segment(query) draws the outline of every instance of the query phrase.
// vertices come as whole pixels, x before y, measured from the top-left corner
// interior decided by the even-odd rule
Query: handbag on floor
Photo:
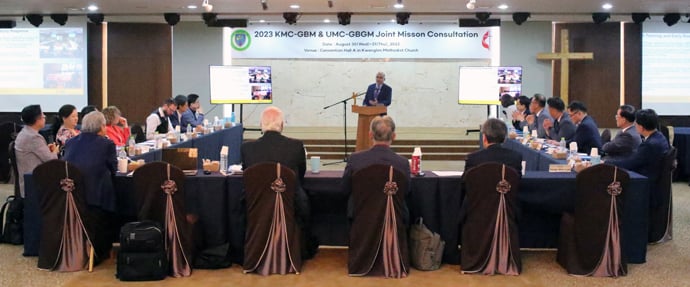
[[[2,227],[0,230],[0,242],[13,244],[15,245],[19,245],[23,244],[23,198],[12,195],[7,198],[0,211],[0,220]]]
[[[410,257],[411,265],[418,270],[429,271],[436,270],[440,268],[445,242],[443,241],[438,233],[434,233],[425,226],[421,217],[412,225],[409,232],[410,246]]]

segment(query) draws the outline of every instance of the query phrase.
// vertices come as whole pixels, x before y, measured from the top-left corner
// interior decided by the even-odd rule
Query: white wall
[[[288,126],[342,126],[342,105],[323,110],[326,106],[351,96],[352,92],[362,92],[373,82],[378,71],[384,71],[387,76],[386,83],[393,87],[393,101],[388,111],[399,127],[464,127],[475,128],[486,119],[486,106],[457,105],[458,85],[458,66],[463,65],[482,65],[482,62],[462,62],[455,59],[445,60],[354,60],[257,60],[233,59],[233,65],[271,65],[273,74],[274,104],[284,110]],[[181,23],[175,26],[173,41],[173,94],[198,93],[206,110],[210,109],[208,90],[208,64],[222,64],[221,29],[205,27],[202,23]],[[504,23],[501,30],[502,65],[520,65],[524,67],[524,89],[529,95],[538,92],[549,94],[551,90],[551,64],[547,62],[536,62],[536,53],[551,51],[551,22],[528,22],[520,26],[510,23]],[[258,118],[265,105],[245,105],[243,121],[247,125],[258,125]],[[348,102],[348,126],[356,127],[356,117],[350,111]],[[218,107],[210,116],[220,115],[222,107]]]

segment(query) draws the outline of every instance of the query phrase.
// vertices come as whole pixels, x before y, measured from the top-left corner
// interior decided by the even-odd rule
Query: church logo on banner
[[[231,36],[231,45],[234,50],[239,51],[243,51],[249,48],[251,43],[251,37],[250,33],[245,30],[241,29],[238,29],[233,32]]]
[[[490,48],[491,36],[490,31],[487,31],[483,36],[482,41],[482,45],[485,49],[490,50],[491,50]]]

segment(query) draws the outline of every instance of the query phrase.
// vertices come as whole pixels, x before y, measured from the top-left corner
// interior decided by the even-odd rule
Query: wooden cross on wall
[[[589,60],[593,59],[593,53],[589,52],[572,52],[574,53],[569,52],[569,37],[567,29],[562,29],[560,37],[561,44],[560,46],[561,52],[553,53],[537,53],[537,60],[545,60],[560,61],[561,65],[560,80],[560,98],[568,105],[569,76],[569,60]]]

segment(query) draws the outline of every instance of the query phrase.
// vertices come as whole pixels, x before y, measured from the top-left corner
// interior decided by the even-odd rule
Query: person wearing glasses
[[[577,144],[579,153],[583,153],[590,154],[592,148],[596,148],[601,151],[602,143],[601,136],[600,136],[596,122],[587,113],[587,109],[584,103],[577,101],[573,101],[568,106],[568,112],[571,119],[577,126],[573,139]]]
[[[385,79],[385,74],[382,72],[378,72],[376,75],[376,82],[368,87],[363,104],[365,106],[376,106],[381,105],[388,106],[391,104],[392,96],[392,88],[384,83]]]
[[[25,125],[18,134],[15,143],[15,148],[18,174],[22,175],[33,172],[34,168],[43,163],[57,158],[59,149],[54,143],[48,144],[43,136],[38,132],[45,127],[46,122],[46,118],[41,109],[40,105],[29,105],[22,110],[21,117]],[[19,176],[20,193],[24,198],[24,176]]]
[[[624,105],[619,107],[615,116],[616,125],[620,130],[613,139],[602,146],[602,151],[604,154],[606,160],[619,159],[623,159],[629,157],[635,152],[643,140],[637,130],[635,123],[635,108],[630,105]]]

